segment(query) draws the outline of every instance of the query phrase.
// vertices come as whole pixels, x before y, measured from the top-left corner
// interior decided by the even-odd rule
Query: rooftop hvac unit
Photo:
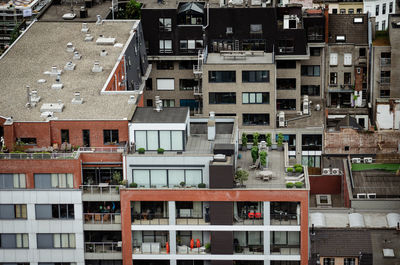
[[[340,175],[340,172],[339,168],[333,168],[332,171],[332,175]]]
[[[322,173],[322,175],[331,175],[331,169],[329,168],[323,168]]]
[[[284,112],[280,111],[282,112],[279,112],[278,117],[279,123],[279,127],[285,127],[285,116]]]
[[[372,163],[373,162],[373,158],[371,157],[366,157],[363,159],[364,163]]]
[[[352,158],[351,161],[354,165],[355,164],[361,163],[361,158]]]

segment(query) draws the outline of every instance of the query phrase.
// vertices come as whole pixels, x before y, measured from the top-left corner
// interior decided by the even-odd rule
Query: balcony
[[[120,242],[85,242],[85,259],[102,259],[106,260],[115,259],[122,259],[122,241],[118,241]]]
[[[105,229],[110,230],[120,230],[121,228],[121,214],[119,213],[84,213],[84,224],[85,230],[105,230]],[[101,229],[100,228],[101,225]]]
[[[76,159],[80,156],[78,152],[74,152],[72,153],[1,153],[0,156],[0,160],[3,159],[27,160],[29,159],[36,160],[40,160],[61,159]]]
[[[110,185],[107,183],[100,183],[97,185],[82,185],[79,187],[83,190],[82,199],[84,201],[119,201],[120,197],[119,195],[119,191],[120,185]]]
[[[380,65],[383,66],[390,66],[391,64],[391,58],[381,58],[380,61]]]
[[[299,246],[295,246],[291,247],[289,246],[271,245],[270,247],[271,255],[300,255],[300,248]]]
[[[126,143],[124,146],[110,147],[80,147],[78,150],[78,152],[85,153],[122,153],[126,152],[127,148],[127,147]]]
[[[201,213],[194,213],[193,209],[179,209],[178,211],[177,209],[176,224],[179,225],[209,225],[210,223],[210,218],[208,213],[206,213],[204,217]]]
[[[168,225],[169,223],[169,217],[167,216],[165,217],[161,214],[157,214],[153,211],[151,212],[146,212],[138,213],[133,215],[133,220],[132,225]]]
[[[145,242],[147,243],[142,243],[138,246],[133,246],[133,254],[170,254],[168,253],[167,252],[167,248],[164,246],[159,242]]]

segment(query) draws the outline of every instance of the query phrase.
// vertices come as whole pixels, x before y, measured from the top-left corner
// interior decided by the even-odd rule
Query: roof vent
[[[71,71],[75,69],[76,64],[72,63],[72,61],[69,62],[68,61],[64,67],[64,70],[69,71]]]
[[[86,33],[90,32],[89,31],[88,24],[86,23],[82,23],[82,27],[81,32]]]
[[[75,51],[75,48],[71,42],[69,42],[68,44],[67,42],[67,47],[66,51],[68,52],[72,52],[71,53]]]
[[[40,116],[43,118],[52,118],[54,114],[53,112],[49,111],[44,111],[46,112],[42,112]]]
[[[101,34],[97,40],[96,39],[96,44],[99,45],[114,45],[116,39],[111,37],[103,37]]]
[[[64,105],[63,103],[59,101],[58,103],[46,103],[42,104],[41,109],[40,107],[40,111],[41,113],[48,112],[54,112],[61,113],[63,111]]]
[[[364,220],[363,215],[362,215],[358,213],[352,213],[348,215],[350,228],[360,228],[365,227],[365,223]]]
[[[83,98],[81,98],[80,92],[74,92],[74,98],[72,99],[72,103],[75,104],[82,104],[83,102]]]
[[[100,52],[100,56],[102,56],[103,57],[108,55],[108,52],[104,49]]]
[[[97,60],[96,62],[95,60],[94,65],[92,69],[92,72],[102,72],[103,68],[101,67],[99,62]]]
[[[52,67],[51,71],[47,71],[43,73],[51,76],[58,76],[62,74],[62,70],[58,70],[57,67],[58,66],[52,66]]]
[[[123,46],[123,44],[121,43],[118,43],[114,44],[114,47],[118,48],[122,48]]]
[[[158,112],[162,111],[163,108],[162,101],[159,96],[155,96],[155,102],[156,108],[154,109]]]
[[[89,42],[93,40],[93,36],[91,36],[91,33],[90,35],[89,33],[85,35],[85,37],[84,41]]]
[[[30,91],[30,87],[28,86],[26,86],[27,98],[27,102],[25,106],[25,107],[30,108],[32,106],[31,102]]]
[[[40,84],[46,83],[46,80],[44,79],[40,79],[36,82]]]
[[[7,118],[6,119],[6,120],[4,124],[5,125],[12,125],[13,123],[13,117],[12,116]]]
[[[128,101],[128,104],[135,104],[136,103],[136,99],[134,95],[130,95],[130,97]]]
[[[35,90],[33,90],[30,94],[30,99],[32,106],[36,106],[36,104],[40,101],[41,97],[39,95],[38,97],[38,92]]]
[[[73,57],[74,60],[80,60],[82,56],[80,55],[78,51],[75,51]]]
[[[97,17],[96,25],[102,25],[103,23],[103,21],[100,15],[95,16]]]
[[[63,88],[63,84],[61,83],[60,76],[58,75],[55,81],[57,83],[52,84],[51,88],[54,89],[61,89]]]

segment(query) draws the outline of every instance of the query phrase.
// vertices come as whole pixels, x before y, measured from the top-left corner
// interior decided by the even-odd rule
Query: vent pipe
[[[210,112],[209,115],[209,117],[207,125],[208,140],[211,141],[215,140],[216,134],[216,125],[215,116],[215,112]]]

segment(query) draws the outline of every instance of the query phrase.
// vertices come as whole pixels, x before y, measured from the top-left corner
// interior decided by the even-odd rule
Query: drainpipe
[[[201,27],[203,28],[203,32],[209,25],[209,3],[207,3],[207,22],[206,26]]]
[[[329,9],[328,5],[325,5],[324,13],[325,19],[325,43],[328,43],[329,39]]]

